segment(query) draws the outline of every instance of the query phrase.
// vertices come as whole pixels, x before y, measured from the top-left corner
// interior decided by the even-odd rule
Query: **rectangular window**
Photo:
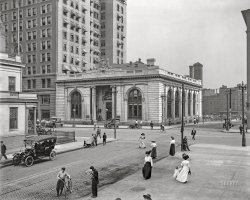
[[[45,88],[45,79],[42,79],[42,88]]]
[[[44,16],[41,20],[41,24],[42,26],[46,25],[46,18]]]
[[[42,51],[43,50],[47,48],[46,47],[45,41],[42,41],[41,46]]]
[[[23,29],[23,23],[21,22],[19,22],[19,30],[22,31]]]
[[[36,39],[37,33],[36,35],[36,31],[33,31],[33,39]]]
[[[37,88],[36,87],[36,79],[33,79],[32,82],[33,89]]]
[[[46,61],[45,54],[43,52],[41,61],[44,62]]]
[[[16,91],[16,77],[9,76],[8,79],[9,77],[9,91]]]
[[[51,12],[51,4],[48,4],[47,7],[47,12]]]
[[[18,13],[14,12],[12,14],[12,19],[15,20],[17,19],[17,14]]]
[[[45,14],[46,12],[46,10],[45,5],[42,5],[41,10],[41,14]]]
[[[27,89],[31,89],[31,80],[27,80]]]
[[[47,41],[47,49],[51,49],[51,41]]]
[[[31,55],[28,55],[28,63],[31,63],[32,57],[31,59]]]
[[[27,74],[30,75],[31,73],[31,67],[28,67],[27,70]]]
[[[36,51],[36,43],[32,43],[33,51]]]
[[[47,24],[49,24],[50,26],[51,22],[51,16],[48,16],[47,19]]]
[[[18,108],[16,107],[12,107],[10,108],[9,117],[10,121],[9,124],[9,128],[12,129],[17,129],[18,127]]]
[[[27,16],[30,17],[31,15],[31,9],[28,9]]]
[[[47,88],[50,88],[51,86],[51,79],[47,79]]]
[[[19,14],[20,19],[24,18],[23,17],[23,11],[21,10],[20,9]]]
[[[47,53],[47,61],[51,61],[51,54],[49,53]]]
[[[32,61],[33,63],[36,62],[36,55],[32,55]]]
[[[44,28],[42,31],[42,38],[46,37],[46,33]]]
[[[37,13],[37,12],[36,8],[31,9],[33,10],[33,15],[36,15]]]
[[[67,51],[67,44],[63,44],[63,50],[66,51]]]
[[[46,104],[46,105],[50,104],[50,95],[41,95],[41,104],[44,104],[42,105]]]
[[[63,62],[67,62],[67,56],[65,55],[63,55]]]
[[[67,39],[67,32],[65,30],[63,33],[63,39]]]
[[[47,65],[47,73],[51,73],[51,65]]]
[[[51,37],[51,29],[49,27],[47,30],[47,37]]]
[[[16,31],[17,29],[17,24],[15,23],[13,23],[13,31]]]
[[[46,70],[45,65],[42,65],[42,74],[45,74],[46,72]]]
[[[37,23],[36,19],[34,19],[32,20],[33,26],[34,27],[38,26],[37,25]]]
[[[33,66],[32,68],[33,74],[36,74],[36,66]]]

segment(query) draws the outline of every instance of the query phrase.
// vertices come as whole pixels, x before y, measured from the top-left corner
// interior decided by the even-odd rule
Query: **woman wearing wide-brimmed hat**
[[[182,156],[183,158],[183,162],[182,160],[181,167],[182,167],[179,173],[176,178],[176,180],[183,183],[187,183],[188,179],[188,175],[191,175],[190,164],[190,162],[188,160],[189,156],[188,155],[184,153]]]
[[[156,147],[157,149],[157,145],[155,140],[150,141],[152,142],[151,145],[152,149],[151,152],[151,156],[153,159],[157,158],[157,152]]]
[[[151,178],[151,173],[153,165],[153,163],[152,159],[150,155],[151,151],[147,151],[146,154],[144,161],[144,166],[142,170],[143,176],[146,180],[147,179]]]
[[[171,136],[170,147],[169,155],[170,154],[172,156],[176,155],[175,154],[175,140],[173,136]]]
[[[139,148],[146,148],[146,146],[144,142],[145,138],[145,134],[143,132],[139,138]]]

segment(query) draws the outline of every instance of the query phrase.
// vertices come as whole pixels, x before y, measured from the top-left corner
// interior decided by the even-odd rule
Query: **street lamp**
[[[242,146],[246,146],[245,130],[244,123],[245,125],[244,112],[244,90],[246,90],[246,85],[243,84],[243,81],[241,85],[239,85],[239,89],[243,90],[242,91],[242,124],[243,128],[242,137]]]
[[[77,109],[73,108],[73,117],[74,115],[73,127],[75,127],[75,114],[76,110]]]
[[[185,95],[184,97],[185,93],[184,88],[184,83],[182,83],[182,110],[181,125],[181,151],[185,150],[184,149],[183,146],[183,142],[184,128],[184,111],[185,107],[184,109],[185,104],[184,100],[185,102]]]

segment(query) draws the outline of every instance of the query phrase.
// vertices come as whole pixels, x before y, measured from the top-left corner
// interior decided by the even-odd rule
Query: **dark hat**
[[[145,135],[145,133],[141,133],[141,135]]]
[[[154,140],[150,141],[153,142],[157,142]]]
[[[63,167],[62,166],[62,170],[65,170],[67,168]]]
[[[3,141],[0,142],[3,143]]]
[[[143,195],[144,198],[149,200],[153,200],[151,198],[151,195],[149,194],[145,194],[147,195]]]
[[[184,160],[186,160],[190,157],[188,155],[184,153],[182,156]]]
[[[89,168],[93,170],[95,168],[92,166]]]

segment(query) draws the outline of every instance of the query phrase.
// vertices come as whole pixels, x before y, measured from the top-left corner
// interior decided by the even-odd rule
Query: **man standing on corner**
[[[92,177],[91,176],[92,182],[92,198],[96,198],[97,196],[97,186],[99,183],[98,175],[98,171],[92,166],[90,168],[92,171],[91,175]]]
[[[2,140],[1,143],[1,157],[0,161],[2,159],[2,155],[6,160],[8,159],[6,155],[6,149],[7,149],[4,143],[3,142]]]
[[[195,140],[196,130],[193,128],[191,132],[192,138],[194,140]]]
[[[105,132],[103,135],[103,145],[106,145],[106,140],[107,136]]]

